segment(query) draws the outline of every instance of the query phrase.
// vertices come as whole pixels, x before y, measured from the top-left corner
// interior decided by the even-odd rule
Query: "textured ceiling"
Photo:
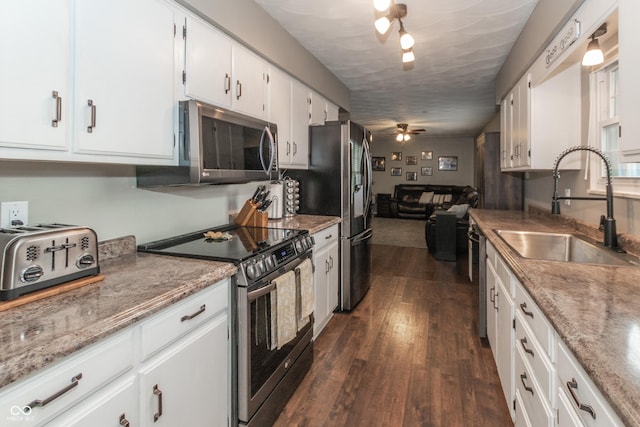
[[[404,0],[409,12],[403,20],[405,28],[416,40],[414,48],[416,59],[412,67],[403,68],[398,32],[399,26],[396,21],[384,37],[378,36],[373,25],[377,16],[371,0],[254,0],[261,6],[344,83],[351,91],[351,119],[371,129],[376,137],[391,135],[397,122],[408,122],[412,128],[427,128],[426,136],[475,136],[495,113],[495,78],[512,46],[538,0]]]

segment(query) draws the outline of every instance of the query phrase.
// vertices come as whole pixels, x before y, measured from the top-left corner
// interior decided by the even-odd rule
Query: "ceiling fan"
[[[406,142],[410,140],[412,135],[416,135],[427,130],[423,128],[419,129],[409,129],[409,125],[406,123],[398,123],[395,131],[396,135],[396,140],[399,142]]]

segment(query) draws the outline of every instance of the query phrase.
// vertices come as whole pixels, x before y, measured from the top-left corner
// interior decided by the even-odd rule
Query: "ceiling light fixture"
[[[400,37],[400,43],[402,51],[402,63],[409,63],[415,61],[415,56],[412,49],[415,42],[415,40],[405,29],[402,20],[407,14],[407,6],[404,4],[397,4],[392,0],[373,0],[374,8],[379,12],[388,12],[386,16],[381,17],[375,21],[374,25],[377,31],[382,35],[386,34],[392,24],[394,19],[398,20],[400,27],[399,31]]]
[[[582,66],[591,66],[598,65],[604,62],[604,55],[599,45],[597,38],[607,33],[607,24],[603,23],[591,36],[591,40],[588,45],[587,50],[584,55],[582,62]]]

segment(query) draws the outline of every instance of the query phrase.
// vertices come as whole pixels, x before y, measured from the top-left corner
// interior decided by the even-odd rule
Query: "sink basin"
[[[526,231],[500,230],[494,230],[506,243],[522,257],[533,259],[579,263],[628,266],[633,265],[640,265],[638,259],[627,254],[619,253],[585,237],[572,234]]]

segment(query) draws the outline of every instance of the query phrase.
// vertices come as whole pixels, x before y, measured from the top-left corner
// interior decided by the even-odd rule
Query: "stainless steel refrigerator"
[[[370,287],[370,240],[373,232],[370,227],[372,194],[371,189],[371,158],[369,149],[370,133],[364,127],[350,121],[336,121],[320,126],[310,126],[310,165],[308,170],[290,171],[286,174],[300,182],[300,214],[341,216],[340,235],[340,251],[341,265],[339,302],[341,310],[346,311],[353,309],[364,296]]]

